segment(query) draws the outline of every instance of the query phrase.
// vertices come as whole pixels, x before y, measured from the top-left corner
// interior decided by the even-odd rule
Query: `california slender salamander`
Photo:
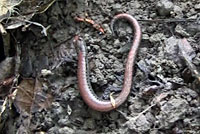
[[[128,55],[126,64],[125,69],[124,81],[122,90],[118,97],[116,98],[115,99],[115,108],[113,105],[110,100],[103,100],[97,97],[90,85],[90,83],[88,77],[88,73],[87,56],[85,43],[83,39],[78,36],[75,37],[73,41],[78,53],[78,84],[80,92],[81,95],[86,104],[93,109],[99,111],[109,111],[114,109],[121,105],[127,98],[130,92],[131,87],[132,83],[132,79],[133,69],[134,63],[140,42],[141,38],[141,29],[136,19],[130,15],[125,13],[123,13],[115,16],[111,22],[111,29],[113,32],[113,26],[117,20],[122,19],[124,19],[128,21],[131,25],[134,30],[134,35],[133,33],[134,38]]]

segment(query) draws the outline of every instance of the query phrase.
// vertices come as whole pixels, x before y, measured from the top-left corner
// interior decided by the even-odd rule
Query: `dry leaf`
[[[3,20],[8,19],[10,19],[10,21],[4,24],[3,27],[3,28],[8,29],[15,29],[21,26],[26,25],[26,23],[31,24],[33,24],[44,28],[42,25],[36,22],[34,22],[28,21],[36,14],[44,13],[56,0],[43,0],[45,1],[37,0],[0,0],[0,24]],[[13,15],[13,12],[14,13],[16,14]],[[17,5],[17,9],[16,7]],[[11,17],[12,14],[12,18]],[[44,30],[43,31],[44,33]]]
[[[15,106],[20,114],[22,111],[23,113],[25,112],[30,113],[30,108],[33,102],[34,94],[34,86],[35,84],[33,79],[24,79],[19,85],[17,88],[18,90],[16,97],[14,101]]]
[[[22,1],[23,0],[0,0],[0,22],[7,17],[10,17],[13,12],[18,12],[16,11],[15,10],[15,6],[19,5]]]
[[[53,99],[53,97],[49,94],[44,93],[42,90],[42,84],[36,79],[37,80],[29,79],[24,79],[19,85],[17,88],[18,90],[17,94],[15,98],[14,104],[17,109],[19,113],[23,113],[26,112],[30,114],[30,113],[50,107],[51,103]]]
[[[3,98],[8,96],[9,93],[11,88],[12,88],[13,83],[15,78],[14,76],[10,77],[5,79],[6,80],[0,81],[0,97],[4,97]]]
[[[48,94],[42,91],[42,86],[40,82],[36,79],[35,86],[35,90],[34,99],[33,103],[31,107],[31,112],[33,113],[40,110],[45,109],[51,106],[51,104],[53,100],[53,98],[51,94]]]

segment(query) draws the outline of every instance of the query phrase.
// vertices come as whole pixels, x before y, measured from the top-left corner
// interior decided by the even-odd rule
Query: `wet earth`
[[[51,104],[48,108],[41,109],[33,112],[29,124],[31,131],[25,133],[44,134],[93,134],[97,133],[102,134],[171,134],[200,134],[200,73],[200,1],[190,0],[114,0],[57,0],[46,12],[34,16],[31,20],[39,23],[48,28],[46,37],[41,31],[41,27],[33,25],[29,26],[26,30],[19,28],[9,31],[12,35],[13,41],[21,47],[19,74],[21,79],[26,78],[36,78],[42,83],[42,89],[46,92],[50,92],[53,97]],[[126,102],[122,104],[119,108],[109,112],[98,112],[88,107],[83,101],[78,89],[77,76],[77,55],[76,50],[73,45],[73,38],[77,35],[81,36],[85,41],[87,46],[91,85],[100,98],[109,99],[110,94],[114,92],[117,95],[121,90],[123,83],[126,58],[133,39],[133,31],[129,24],[125,21],[118,21],[114,27],[117,32],[117,36],[111,32],[110,23],[113,17],[120,13],[128,13],[137,19],[142,29],[142,39],[134,67],[133,82],[130,94]],[[14,110],[15,114],[7,120],[2,130],[1,134],[13,134],[22,129],[23,120],[28,116],[20,114],[18,110]],[[83,21],[75,19],[76,17],[92,20],[102,28],[106,32],[102,33],[98,28],[96,28],[85,19]],[[189,43],[187,49],[182,51],[180,47],[180,42],[184,37]],[[1,57],[1,66],[6,59],[11,64],[13,59],[5,56]],[[11,71],[3,72],[0,67],[1,74],[7,75]]]

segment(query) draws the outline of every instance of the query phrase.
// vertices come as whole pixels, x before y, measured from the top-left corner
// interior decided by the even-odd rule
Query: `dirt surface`
[[[47,92],[51,92],[54,99],[50,108],[33,112],[30,124],[33,133],[39,133],[44,132],[50,134],[86,134],[90,133],[123,134],[145,133],[152,134],[200,134],[200,105],[199,101],[200,83],[199,76],[193,75],[193,70],[184,59],[184,56],[180,54],[178,47],[180,39],[186,38],[191,46],[190,55],[192,65],[200,72],[200,2],[193,0],[155,0],[108,0],[104,1],[100,0],[59,0],[54,3],[45,13],[36,15],[30,20],[40,23],[46,27],[50,25],[46,37],[41,32],[41,28],[36,26],[30,26],[24,32],[21,28],[11,31],[21,48],[21,54],[20,77],[25,78],[37,78],[42,84],[42,89]],[[88,52],[88,59],[90,70],[90,78],[92,86],[100,98],[108,99],[111,92],[120,92],[123,82],[125,61],[132,41],[132,29],[126,21],[120,21],[114,26],[119,36],[113,36],[110,27],[110,22],[115,14],[126,13],[130,14],[139,21],[142,31],[142,40],[135,64],[134,69],[133,82],[131,92],[127,101],[114,111],[104,113],[95,111],[89,108],[82,99],[79,93],[77,82],[77,53],[72,43],[73,37],[77,34],[83,37],[86,43]],[[12,126],[8,125],[3,129],[3,133],[11,134],[16,132],[23,121],[17,113],[13,119]],[[96,24],[100,24],[106,33],[104,34],[96,29],[89,23],[75,20],[74,17],[87,18],[93,20]],[[51,73],[40,72],[45,69],[50,70]]]

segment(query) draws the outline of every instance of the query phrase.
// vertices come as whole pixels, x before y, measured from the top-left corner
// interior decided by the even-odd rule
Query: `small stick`
[[[173,19],[152,19],[154,20],[148,19],[138,19],[138,21],[152,22],[163,22],[167,23],[174,22],[194,22],[198,20],[194,19],[177,19],[171,18]]]
[[[42,28],[43,29],[42,32],[42,34],[43,32],[46,37],[47,35],[47,29],[50,27],[45,28],[42,24],[35,22],[27,20],[23,20],[19,19],[19,20],[30,23],[31,24],[33,24]]]
[[[25,19],[17,18],[11,18],[9,19],[17,20],[29,23],[30,24],[32,24],[38,26],[42,28],[42,32],[40,33],[44,33],[45,36],[47,36],[47,30],[51,27],[49,26],[45,28],[42,24],[41,24],[37,22],[30,21]]]

